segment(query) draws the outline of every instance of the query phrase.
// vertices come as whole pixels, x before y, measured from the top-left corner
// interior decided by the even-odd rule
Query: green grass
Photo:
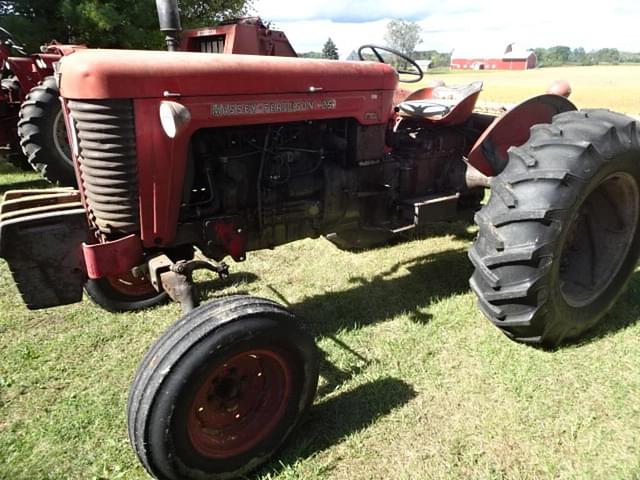
[[[636,273],[627,292],[599,328],[583,341],[550,353],[511,343],[481,316],[466,282],[472,270],[465,255],[475,230],[463,223],[434,226],[431,235],[360,253],[340,251],[324,239],[302,241],[272,250],[251,253],[245,263],[233,265],[230,280],[222,281],[206,273],[197,274],[207,300],[235,293],[247,293],[277,300],[299,314],[316,337],[324,356],[317,400],[310,414],[277,457],[254,476],[259,479],[640,479],[640,273]],[[5,263],[0,265],[0,480],[88,479],[147,479],[127,441],[125,404],[132,376],[146,349],[180,314],[178,305],[168,305],[135,314],[109,314],[88,302],[30,313],[22,304]],[[44,186],[34,174],[18,173],[0,163],[0,189]]]

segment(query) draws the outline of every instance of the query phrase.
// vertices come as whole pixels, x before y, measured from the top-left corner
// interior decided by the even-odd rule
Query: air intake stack
[[[168,51],[176,51],[178,47],[180,33],[182,30],[178,5],[176,0],[156,0],[156,5],[158,13],[160,28],[161,32],[165,35],[165,39]]]

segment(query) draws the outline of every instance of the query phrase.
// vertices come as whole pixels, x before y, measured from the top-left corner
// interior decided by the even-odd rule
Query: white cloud
[[[516,41],[524,47],[549,47],[554,45],[581,46],[588,50],[607,47],[630,51],[640,51],[640,36],[633,34],[637,29],[636,23],[640,15],[640,3],[635,0],[611,0],[606,3],[586,2],[582,0],[539,0],[535,2],[488,0],[482,2],[467,0],[421,3],[417,7],[415,2],[404,0],[389,1],[375,0],[297,0],[255,0],[254,9],[265,20],[274,22],[276,27],[284,31],[297,51],[320,51],[327,38],[332,37],[342,56],[364,43],[382,43],[386,24],[391,18],[403,18],[418,22],[423,29],[421,49],[435,49],[442,51],[471,46],[481,49],[492,49]]]
[[[336,23],[329,20],[304,20],[302,21],[279,21],[274,23],[274,28],[284,31],[296,51],[301,53],[311,51],[321,51],[323,45],[329,37],[335,42],[342,57],[346,57],[350,52],[365,43],[373,43],[382,44],[386,26],[387,20],[359,23]]]
[[[414,20],[423,18],[429,14],[430,7],[424,4],[417,6],[415,2],[407,0],[396,0],[390,9],[390,3],[379,0],[355,0],[339,1],[331,0],[327,1],[307,0],[303,2],[292,0],[257,0],[254,6],[259,13],[267,18],[279,21],[312,20],[330,20],[336,23],[368,22],[392,17],[404,18]]]

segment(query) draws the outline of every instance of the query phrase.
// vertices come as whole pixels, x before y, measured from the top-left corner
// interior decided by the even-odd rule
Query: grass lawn
[[[434,225],[431,235],[360,253],[340,251],[324,239],[300,241],[277,249],[251,253],[245,263],[232,265],[232,276],[225,282],[207,273],[198,273],[204,298],[211,299],[234,293],[247,293],[280,301],[304,318],[324,354],[319,390],[313,411],[274,460],[254,476],[261,479],[640,479],[640,273],[635,274],[627,292],[598,329],[583,341],[550,353],[512,343],[483,318],[466,283],[472,271],[465,253],[476,231],[464,223]],[[125,404],[132,376],[147,347],[181,314],[178,306],[172,304],[133,314],[109,314],[89,302],[31,313],[22,304],[5,262],[0,269],[0,480],[91,479],[148,479],[130,448],[126,430]],[[0,189],[46,186],[33,174],[18,173],[3,162],[0,166]],[[489,93],[504,80],[495,72],[480,72]],[[523,81],[515,90],[539,83],[532,77],[550,71],[521,72]],[[597,77],[602,70],[593,66],[583,77]],[[637,83],[638,74],[615,85]],[[463,83],[466,75],[456,74],[452,83]],[[633,101],[640,101],[640,88],[636,88]],[[614,106],[593,100],[591,105]],[[507,71],[506,79],[517,78]]]

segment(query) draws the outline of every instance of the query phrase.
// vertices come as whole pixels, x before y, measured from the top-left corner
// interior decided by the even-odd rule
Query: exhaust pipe
[[[182,30],[178,5],[176,0],[156,0],[156,4],[161,32],[165,35],[165,39],[168,51],[177,51],[179,42],[179,37]]]

